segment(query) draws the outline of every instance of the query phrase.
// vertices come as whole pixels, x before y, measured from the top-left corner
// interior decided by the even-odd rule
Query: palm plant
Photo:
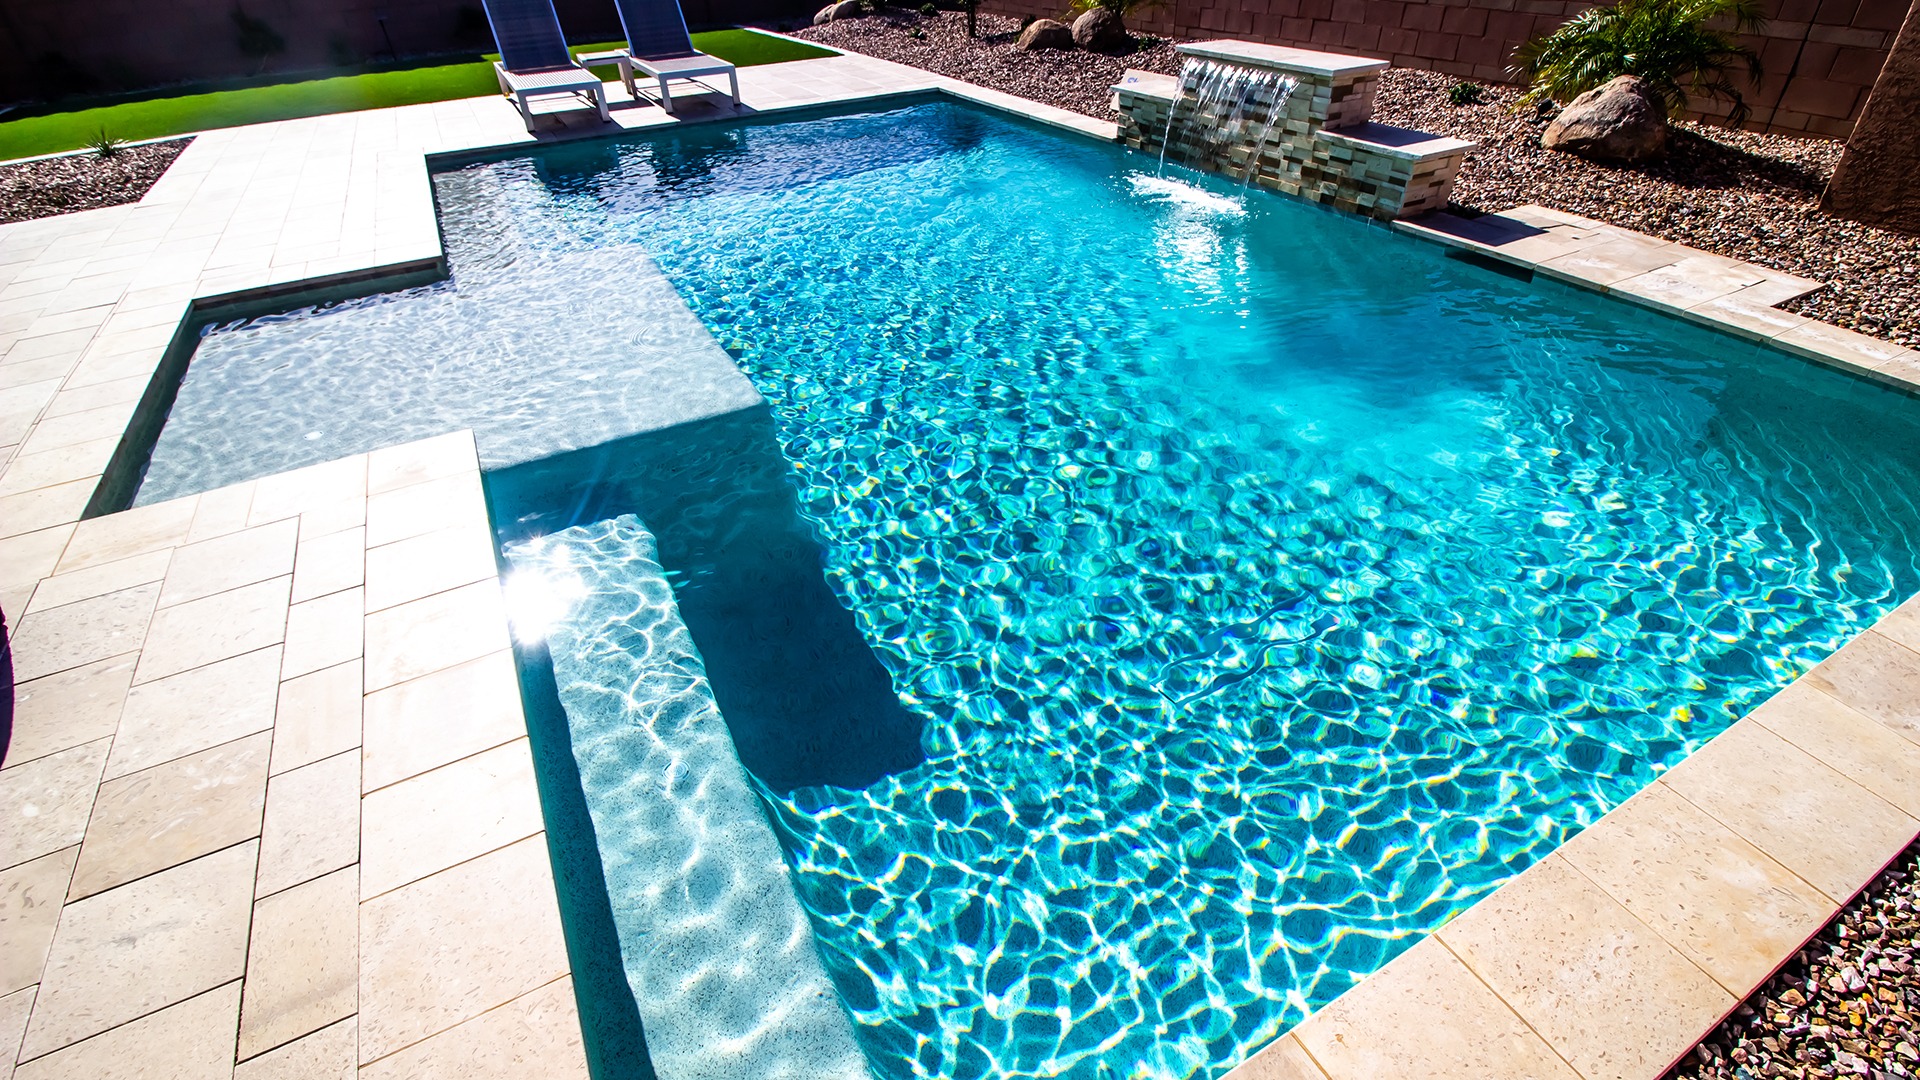
[[[1729,123],[1737,127],[1751,113],[1731,76],[1739,68],[1756,81],[1760,76],[1759,58],[1734,35],[1759,31],[1765,25],[1758,0],[1619,0],[1614,5],[1586,10],[1546,37],[1531,40],[1517,50],[1509,72],[1530,87],[1523,101],[1537,103],[1545,99],[1565,101],[1623,75],[1637,76],[1670,113],[1684,108],[1691,94],[1727,98],[1731,104]]]

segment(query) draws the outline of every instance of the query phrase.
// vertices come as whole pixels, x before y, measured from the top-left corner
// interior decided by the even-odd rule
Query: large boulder
[[[1096,7],[1081,14],[1072,24],[1071,33],[1074,44],[1081,48],[1096,51],[1114,51],[1127,45],[1128,36],[1120,17],[1108,8]]]
[[[1544,148],[1571,153],[1594,160],[1633,163],[1655,157],[1664,150],[1669,136],[1664,105],[1646,89],[1639,77],[1622,76],[1576,97],[1548,127],[1541,139]]]
[[[1022,50],[1061,49],[1071,50],[1075,44],[1072,30],[1066,25],[1052,19],[1038,19],[1023,29],[1016,42],[1016,46]]]
[[[842,0],[821,9],[814,17],[813,24],[817,26],[836,21],[861,17],[865,13],[859,0]]]

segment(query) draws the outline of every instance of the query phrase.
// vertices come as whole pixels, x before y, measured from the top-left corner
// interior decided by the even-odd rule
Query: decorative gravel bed
[[[123,148],[106,157],[92,152],[0,165],[0,224],[134,202],[142,198],[192,140],[188,138]]]
[[[929,17],[905,8],[885,7],[873,16],[794,31],[793,36],[905,64],[1101,118],[1112,118],[1111,88],[1128,68],[1177,73],[1183,58],[1164,40],[1138,38],[1132,51],[1110,55],[1080,51],[1023,51],[1014,46],[1021,27],[1016,19],[983,13],[978,16],[979,38],[968,39],[964,14],[944,11]]]
[[[1920,953],[1920,844],[1915,845],[1768,983],[1695,1048],[1693,1055],[1669,1074],[1670,1080],[1760,1080],[1766,1078],[1912,1077],[1920,1074],[1920,989],[1913,976]]]
[[[1638,168],[1614,168],[1542,149],[1537,141],[1549,118],[1532,109],[1516,110],[1518,90],[1485,86],[1482,104],[1453,106],[1447,92],[1459,80],[1439,73],[1395,68],[1385,74],[1375,107],[1378,121],[1478,141],[1453,191],[1457,205],[1489,211],[1535,202],[1829,284],[1788,307],[1808,316],[1920,348],[1920,239],[1822,214],[1815,203],[1842,149],[1835,141],[1748,133],[1689,123],[1677,123],[1671,150],[1663,160]],[[1013,19],[982,14],[979,39],[967,39],[962,15],[945,11],[929,17],[904,8],[883,8],[877,16],[802,29],[796,36],[911,65],[1099,117],[1112,117],[1109,88],[1126,68],[1176,73],[1181,58],[1167,42],[1148,42],[1128,55],[1107,56],[1079,51],[1023,53],[1012,44],[1019,28]]]

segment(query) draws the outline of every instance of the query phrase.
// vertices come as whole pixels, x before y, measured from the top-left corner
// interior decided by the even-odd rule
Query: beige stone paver
[[[256,1057],[243,1061],[234,1069],[233,1080],[353,1080],[358,1068],[356,1019],[349,1018]]]
[[[68,897],[77,900],[260,835],[271,735],[263,732],[110,780],[100,785]]]
[[[362,1064],[372,1062],[482,1013],[494,1003],[512,1000],[566,974],[568,970],[544,836],[534,836],[366,901],[361,907],[360,1048]]]
[[[1873,630],[1869,630],[1803,677],[1813,687],[1915,741],[1920,741],[1920,654]]]
[[[106,774],[111,779],[272,728],[277,695],[281,651],[278,645],[186,671],[165,679],[134,686],[127,695]]]
[[[136,686],[259,650],[287,641],[291,652],[288,616],[291,574],[160,609],[153,618],[148,640],[135,674]]]
[[[219,536],[174,549],[159,603],[163,608],[293,574],[298,530],[297,519],[289,518],[281,521]],[[207,510],[207,499],[202,498],[200,510]]]
[[[1920,595],[1917,595],[1890,613],[1876,625],[1875,630],[1883,636],[1908,649],[1920,653]]]
[[[1920,830],[1920,823],[1755,721],[1741,720],[1665,775],[1662,783],[1741,835],[1838,904],[1845,902],[1884,868],[1892,853],[1906,847]]]
[[[1558,856],[1550,856],[1439,931],[1440,940],[1587,1080],[1626,1080],[1660,1075],[1737,1003],[1727,991]]]
[[[152,583],[33,613],[20,619],[13,633],[14,677],[22,683],[142,649],[159,594],[159,584]]]
[[[364,786],[368,792],[522,737],[526,733],[518,698],[518,676],[512,653],[503,650],[372,693],[365,700]]]
[[[241,984],[236,980],[68,1047],[18,1066],[15,1080],[226,1080],[231,1074]]]
[[[96,486],[92,477],[66,483],[38,488],[0,499],[0,536],[12,536],[70,522],[77,522]]]
[[[365,555],[367,611],[378,611],[472,583],[493,580],[498,574],[491,533],[483,524],[469,524],[420,534],[367,550]]]
[[[74,526],[65,524],[0,540],[0,588],[10,588],[22,585],[31,585],[50,574],[70,539]]]
[[[62,573],[174,547],[184,542],[191,528],[198,500],[187,499],[137,508],[80,522],[58,569]]]
[[[564,977],[372,1064],[360,1074],[366,1080],[415,1080],[432,1077],[458,1077],[464,1080],[512,1080],[536,1074],[546,1080],[587,1080],[588,1072],[578,1024],[572,1021],[574,989],[571,978]]]
[[[266,789],[266,813],[256,894],[266,896],[360,861],[360,755],[349,751],[273,776]]]
[[[483,581],[370,614],[366,618],[366,688],[371,692],[509,648],[504,603],[497,581]],[[431,485],[417,485],[414,491]]]
[[[402,650],[407,680],[377,692],[368,706],[360,575],[344,569],[309,580],[346,586],[284,607],[287,624],[269,645],[215,660],[225,643],[195,654],[160,646],[158,628],[133,650],[23,682],[14,761],[0,775],[0,806],[17,799],[6,838],[19,857],[0,869],[0,937],[27,1033],[25,1070],[61,1077],[73,1069],[135,1069],[126,1075],[193,1076],[209,1060],[246,1077],[353,1075],[360,1057],[358,1003],[363,977],[389,990],[377,1028],[391,1051],[432,1042],[386,1069],[476,1069],[529,1052],[554,1056],[553,1075],[570,1075],[583,1057],[503,609],[494,577],[397,607],[425,630],[442,618],[492,618],[492,629],[461,626],[453,649]],[[368,458],[363,456],[308,470],[297,487],[274,479],[136,511],[131,522],[76,528],[85,545],[66,572],[34,582],[107,581],[129,561],[144,567],[143,618],[187,610],[199,624],[245,624],[264,586],[288,591],[303,557],[334,547],[343,568],[362,561]],[[468,433],[417,456],[393,455],[392,480],[425,478],[382,494],[393,498],[417,489],[468,531],[486,520]],[[389,932],[363,971],[358,944],[362,874],[393,884],[367,926],[428,927],[459,940],[447,985],[434,967],[409,971],[409,950],[436,945]],[[383,847],[371,868],[360,863],[363,810],[363,714],[376,716],[385,791],[374,803],[370,832]],[[225,1021],[206,1028],[212,1042],[181,1042],[177,1018],[230,990]],[[182,671],[136,682],[133,675],[156,655]],[[308,672],[297,672],[344,642],[353,658]],[[464,456],[470,476],[459,486],[434,473]],[[464,916],[432,899],[449,889],[470,905]],[[95,597],[46,609],[46,614],[88,610]],[[236,581],[227,572],[265,580],[197,596]],[[247,1034],[236,1048],[243,987]],[[470,506],[447,501],[453,488],[468,492]],[[492,645],[467,658],[465,641]],[[192,598],[154,608],[160,595]],[[124,1033],[145,1033],[134,1051]]]
[[[1288,1034],[1268,1044],[1257,1053],[1231,1070],[1223,1080],[1325,1080],[1326,1075],[1308,1054],[1295,1036]]]
[[[353,588],[293,605],[286,626],[286,654],[283,665],[283,677],[291,678],[347,663],[362,656],[363,640],[364,589]]]
[[[250,841],[68,905],[62,913],[23,1048],[22,1061],[31,1060],[243,976],[257,843]]]
[[[1748,716],[1753,720],[1911,816],[1920,817],[1920,746],[1831,697],[1804,679],[1781,691]]]
[[[15,711],[12,730],[5,749],[4,768],[114,735],[131,682],[137,654],[128,653],[19,684],[14,689]]]
[[[295,564],[292,599],[298,603],[363,585],[366,573],[365,526],[357,526],[315,537],[299,544]]]
[[[173,553],[163,550],[112,562],[97,564],[56,576],[44,576],[38,581],[27,609],[29,613],[90,599],[161,580],[166,576]]]
[[[367,494],[377,495],[414,485],[455,476],[477,475],[479,469],[476,448],[471,436],[463,431],[448,434],[371,452],[368,456]]]
[[[357,1014],[359,890],[355,870],[349,867],[259,899],[255,906],[237,1054],[242,1061]]]
[[[370,898],[541,831],[542,821],[529,743],[523,738],[374,791],[366,796],[362,816],[362,888]]]
[[[204,492],[198,497],[195,512],[186,539],[188,545],[197,545],[201,542],[239,533],[246,528],[256,485],[253,481]],[[252,580],[260,580],[278,573],[256,575]],[[247,581],[235,581],[231,584],[245,584]]]
[[[466,525],[487,526],[483,501],[475,500],[481,490],[477,472],[452,475],[371,496],[367,503],[367,544],[372,548],[445,528]]]
[[[30,987],[0,997],[0,1078],[11,1078],[14,1074],[14,1064],[30,1016],[37,987]]]
[[[1821,927],[1835,908],[1831,901],[1760,849],[1657,781],[1608,815],[1606,831],[1590,828],[1561,847],[1563,858],[1737,997],[1743,997]]]
[[[0,771],[0,868],[10,867],[79,843],[83,836],[108,751],[108,741],[101,740],[52,754]]]
[[[270,773],[279,774],[361,746],[363,665],[359,659],[344,664],[288,679],[280,684]]]
[[[70,847],[0,871],[0,994],[8,994],[38,984],[79,849]]]
[[[1436,938],[1429,937],[1393,962],[1394,978],[1368,978],[1296,1027],[1292,1034],[1331,1080],[1380,1080],[1387,1077],[1494,1077],[1537,1080],[1578,1080],[1578,1074]],[[1412,1024],[1408,1018],[1445,1015],[1446,1023]]]

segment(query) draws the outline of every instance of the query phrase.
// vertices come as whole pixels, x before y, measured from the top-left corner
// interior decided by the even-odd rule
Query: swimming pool
[[[193,361],[140,501],[349,453],[356,437],[389,441],[476,425],[513,590],[529,595],[576,745],[675,721],[711,756],[717,712],[761,814],[865,1066],[875,1077],[1183,1076],[1219,1073],[1558,844],[1920,587],[1920,411],[1913,400],[1763,349],[1559,286],[1509,280],[1382,230],[1207,176],[1159,177],[1144,159],[944,102],[776,125],[691,129],[642,142],[574,144],[438,176],[453,283],[213,330]],[[636,832],[694,866],[715,853],[634,786],[649,765],[623,752],[582,760],[612,892],[645,889],[621,864]],[[644,934],[645,906],[614,900],[623,934]],[[740,878],[690,895],[723,910]],[[717,340],[752,384],[714,358]]]

